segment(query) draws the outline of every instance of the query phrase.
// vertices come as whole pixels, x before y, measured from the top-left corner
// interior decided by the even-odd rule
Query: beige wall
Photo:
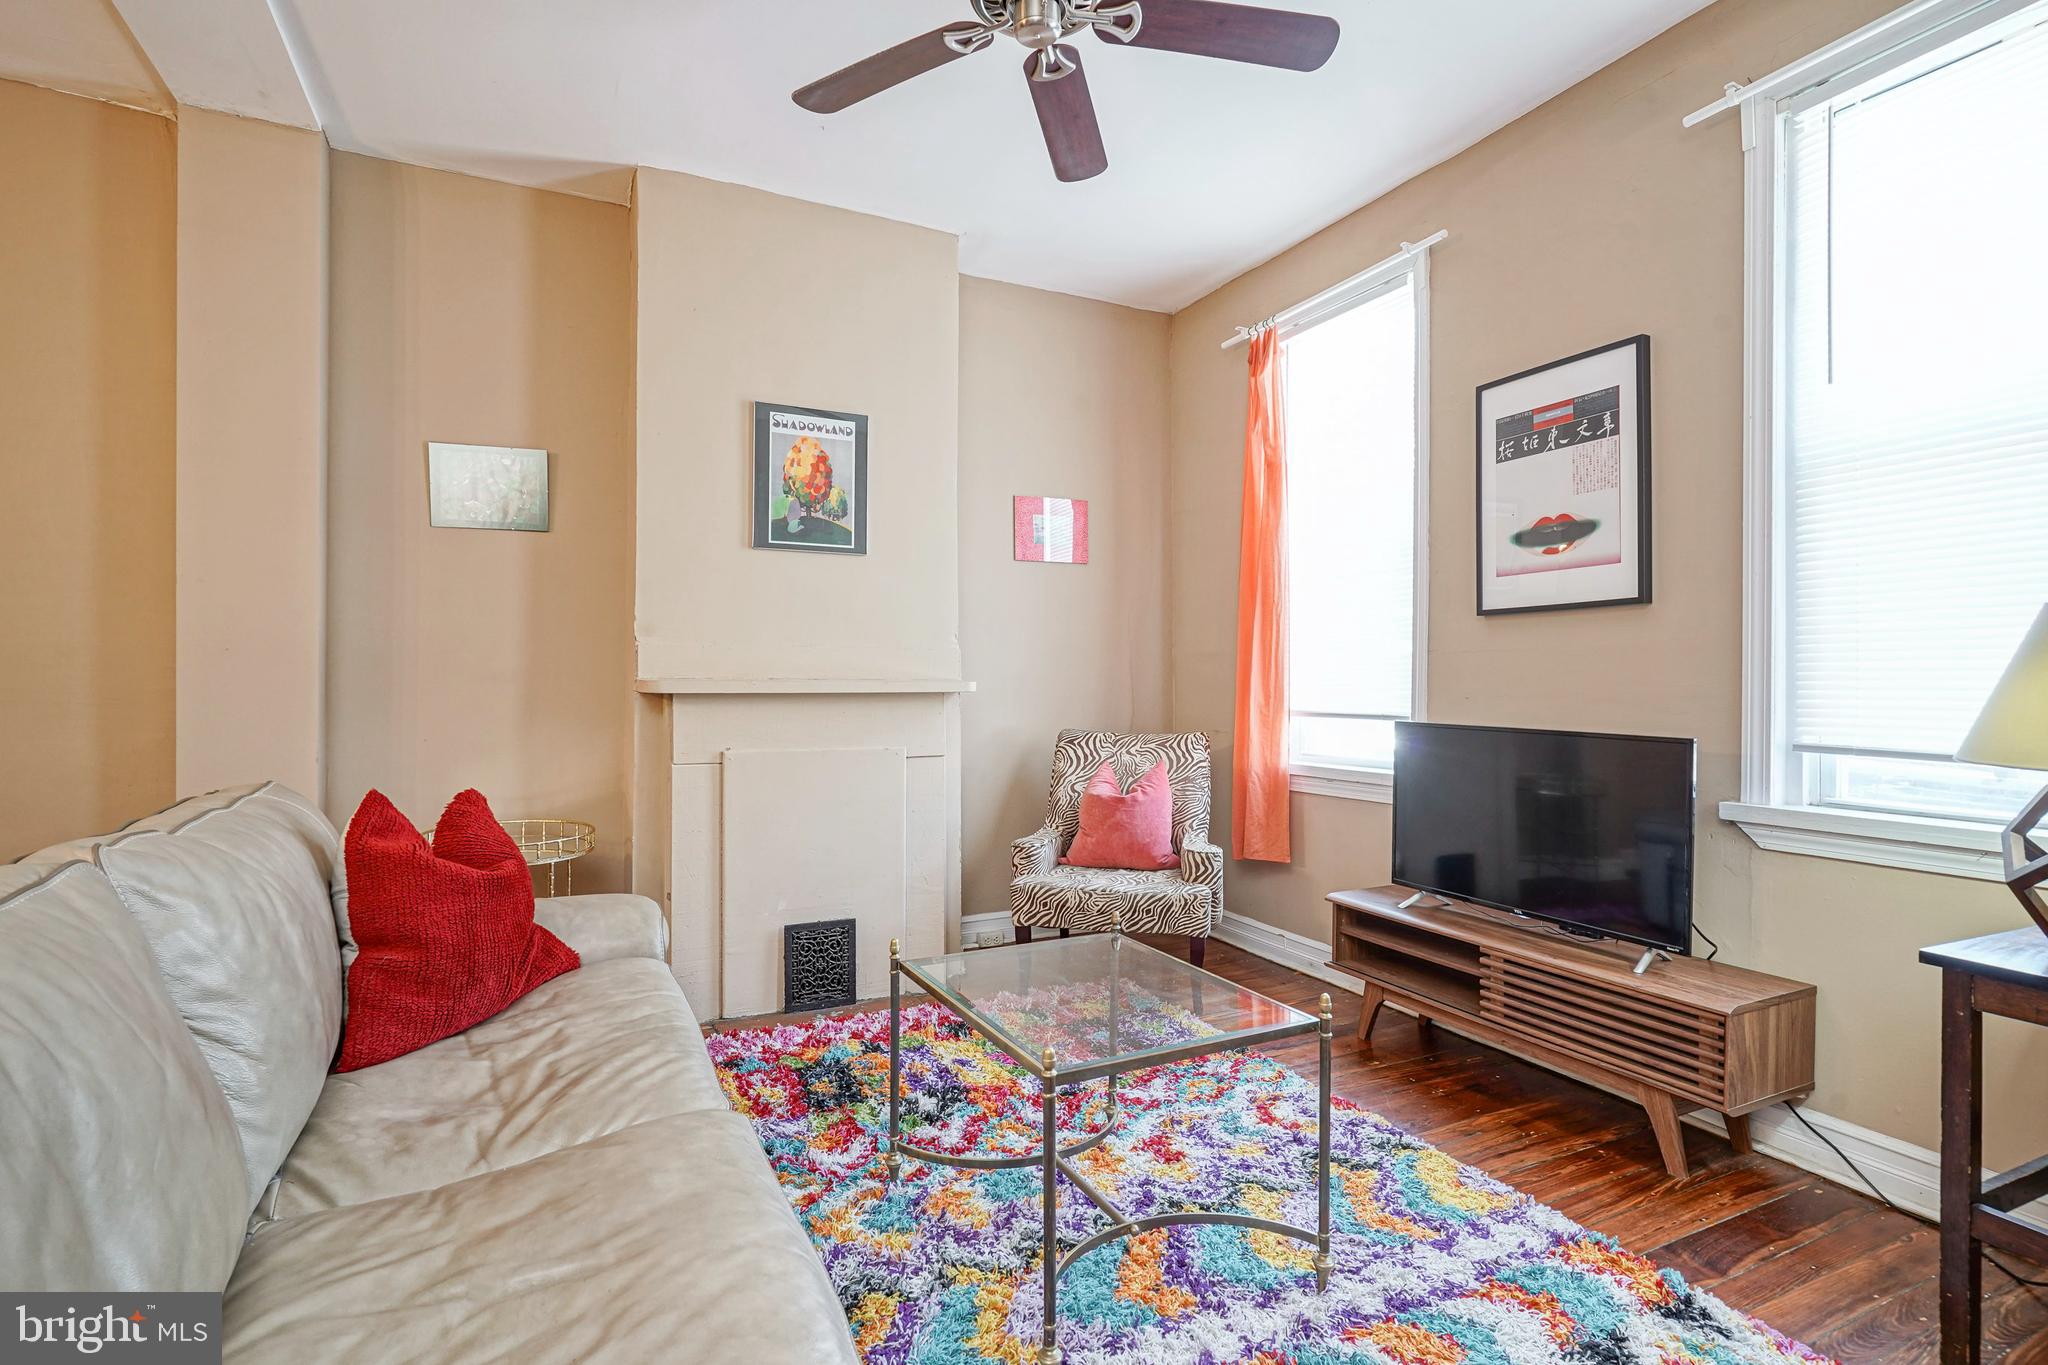
[[[1734,118],[1686,132],[1679,120],[1731,80],[1769,71],[1892,8],[1892,0],[1723,0],[1444,165],[1421,176],[1175,316],[1172,333],[1171,628],[1174,723],[1208,729],[1226,752],[1232,719],[1234,593],[1244,396],[1244,352],[1216,349],[1229,330],[1309,295],[1441,227],[1452,235],[1434,256],[1429,713],[1434,719],[1694,735],[1702,743],[1697,918],[1729,959],[1819,984],[1819,1109],[1926,1147],[1936,1144],[1937,973],[1914,962],[1920,945],[2022,923],[2011,897],[1996,885],[1761,852],[1714,811],[1738,789],[1742,515],[1742,159]],[[1472,401],[1477,384],[1640,331],[1654,338],[1656,603],[1647,606],[1485,619],[1474,615]],[[1284,869],[1232,864],[1232,909],[1318,939],[1328,934],[1325,891],[1386,880],[1389,831],[1387,806],[1297,795],[1295,864]],[[1998,1094],[2029,1095],[2048,1050],[2000,1032],[1989,1050],[1994,1163],[2014,1160],[2048,1134],[2037,1104],[1999,1106]]]
[[[501,816],[562,815],[595,821],[601,847],[576,870],[577,890],[622,888],[626,880],[632,603],[627,422],[630,345],[627,211],[620,207],[340,153],[332,161],[332,278],[327,806],[342,820],[373,785],[424,826],[460,787],[479,787]],[[546,447],[551,453],[552,530],[543,534],[429,528],[425,501],[427,441]]]
[[[11,503],[0,545],[0,862],[62,838],[106,830],[165,805],[173,798],[175,127],[160,117],[9,82],[0,82],[0,481]]]
[[[641,676],[864,678],[959,677],[956,468],[959,344],[957,241],[950,235],[698,178],[642,168],[635,189],[637,635]],[[752,411],[755,399],[861,413],[870,417],[869,552],[860,558],[750,549]]]
[[[1437,718],[1693,734],[1703,745],[1697,915],[1729,958],[1820,985],[1820,1109],[1925,1146],[1934,1144],[1935,975],[1913,961],[1920,944],[2021,922],[1998,886],[1761,852],[1713,813],[1736,789],[1740,731],[1741,161],[1733,119],[1687,132],[1678,119],[1731,79],[1768,70],[1891,8],[1892,0],[1724,0],[1521,120],[1192,306],[1171,321],[1163,373],[1153,317],[959,277],[948,235],[669,173],[641,172],[633,211],[346,155],[331,159],[325,797],[340,819],[374,783],[424,823],[459,785],[479,785],[506,815],[546,811],[594,818],[604,839],[578,887],[624,884],[633,745],[657,777],[643,808],[661,811],[662,721],[628,689],[642,674],[975,677],[984,690],[962,703],[968,912],[1001,908],[1005,847],[1036,821],[1051,732],[1070,722],[1206,728],[1219,746],[1217,828],[1226,828],[1244,359],[1217,340],[1440,227],[1453,233],[1435,261],[1429,713]],[[190,535],[220,535],[220,498],[283,496],[303,521],[306,462],[258,472],[260,436],[211,350],[261,311],[257,274],[220,300],[192,295],[247,268],[286,291],[289,307],[264,323],[303,355],[316,265],[306,263],[308,159],[267,132],[198,119],[188,168],[187,328],[177,330],[172,126],[136,112],[0,83],[0,362],[10,486],[30,491],[0,554],[9,647],[0,665],[0,857],[135,816],[173,796],[175,583],[210,583],[182,639],[235,641],[219,604],[247,585],[272,620],[317,618],[322,596],[286,582],[236,583],[232,540],[174,553],[174,354],[187,356]],[[1470,403],[1474,384],[1640,330],[1655,338],[1657,603],[1644,607],[1480,620],[1472,612]],[[843,561],[748,548],[750,402],[759,397],[863,411],[874,419],[869,556]],[[1298,796],[1292,867],[1232,866],[1231,909],[1318,939],[1328,931],[1324,892],[1386,878],[1387,807]],[[556,529],[542,536],[428,529],[424,443],[439,439],[549,447]],[[1095,564],[1076,570],[1010,563],[1007,498],[1020,491],[1091,497]],[[1988,1049],[1995,1164],[2048,1140],[2048,1122],[2010,1112],[2048,1051],[2003,1029]],[[277,254],[240,258],[221,215],[270,157],[294,189]],[[300,369],[254,345],[247,394],[301,452],[315,438]],[[249,714],[186,681],[189,733]],[[1030,355],[1061,358],[1054,401],[1037,401],[1012,378]],[[302,738],[309,692],[295,685],[290,706],[254,719]]]
[[[1166,608],[1163,507],[1166,455],[1166,316],[990,281],[968,278],[961,281],[959,560],[963,670],[979,687],[963,701],[963,914],[1007,912],[1011,844],[1043,821],[1053,738],[1062,727],[1156,728],[1166,721]],[[1010,499],[1022,493],[1089,500],[1090,561],[1085,567],[1015,562]],[[1053,398],[1029,378],[1055,356],[1061,381]]]
[[[328,151],[320,134],[188,108],[178,124],[177,245],[177,790],[192,793],[270,777],[320,799],[325,646]]]

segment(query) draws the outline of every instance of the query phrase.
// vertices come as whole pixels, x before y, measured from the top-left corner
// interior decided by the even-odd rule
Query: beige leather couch
[[[338,835],[314,805],[280,785],[267,784],[191,799],[116,834],[55,847],[0,869],[0,1229],[0,1289],[224,1290],[225,1356],[236,1361],[684,1361],[851,1365],[856,1359],[838,1301],[746,1123],[727,1109],[691,1012],[665,962],[664,921],[653,902],[628,895],[541,900],[537,917],[581,953],[583,964],[466,1033],[371,1069],[329,1074],[344,1018],[344,965],[351,955]]]

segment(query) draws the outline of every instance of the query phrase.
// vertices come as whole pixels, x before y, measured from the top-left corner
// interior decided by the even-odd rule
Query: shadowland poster
[[[845,554],[867,553],[867,491],[868,417],[782,404],[754,403],[753,547]]]

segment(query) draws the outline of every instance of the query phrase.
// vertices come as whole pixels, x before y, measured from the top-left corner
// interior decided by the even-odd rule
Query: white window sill
[[[1944,819],[1841,810],[1832,808],[1723,802],[1719,807],[1720,818],[1738,824],[1759,848],[2002,883],[2005,879],[1998,831],[1990,826]]]
[[[1295,792],[1390,804],[1393,798],[1393,774],[1391,768],[1355,767],[1297,762],[1291,766],[1290,789]]]

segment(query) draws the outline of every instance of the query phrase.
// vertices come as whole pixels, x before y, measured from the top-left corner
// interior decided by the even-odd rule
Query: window
[[[1875,58],[1862,48],[1752,111],[1752,249],[1751,326],[1751,410],[1751,595],[1744,800],[1723,809],[1767,846],[1781,847],[1790,812],[1804,851],[1987,876],[1996,869],[1992,833],[2039,787],[2039,775],[1956,763],[1950,757],[2048,593],[2048,278],[2039,240],[2048,215],[2048,180],[2029,169],[2048,164],[2048,4],[1986,6],[1944,28],[1892,32]]]
[[[1422,626],[1417,529],[1423,489],[1418,473],[1426,302],[1425,257],[1401,258],[1398,271],[1294,326],[1283,336],[1287,419],[1290,745],[1296,789],[1388,800],[1394,721],[1417,713]]]

